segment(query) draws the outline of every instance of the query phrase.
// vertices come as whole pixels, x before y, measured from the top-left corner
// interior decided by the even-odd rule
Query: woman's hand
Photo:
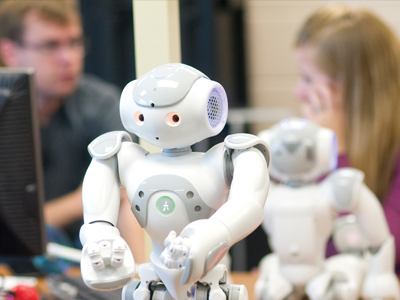
[[[345,133],[344,114],[341,96],[341,89],[338,83],[334,82],[327,83],[320,83],[308,92],[308,102],[303,102],[301,107],[303,115],[309,120],[322,126],[333,130],[336,134],[338,142],[339,153],[343,153],[346,151],[345,142]]]

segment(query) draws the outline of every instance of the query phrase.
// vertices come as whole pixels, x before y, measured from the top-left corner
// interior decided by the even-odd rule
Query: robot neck
[[[185,155],[192,152],[191,147],[189,146],[181,148],[166,149],[163,149],[162,154],[163,156],[170,157],[175,157]]]

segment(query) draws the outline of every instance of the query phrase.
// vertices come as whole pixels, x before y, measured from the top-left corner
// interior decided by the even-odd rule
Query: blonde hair
[[[326,6],[309,17],[298,33],[295,43],[295,47],[313,46],[316,50],[316,63],[319,68],[333,78],[341,82],[343,89],[343,106],[345,117],[345,136],[346,150],[352,167],[362,170],[365,174],[365,182],[381,201],[385,198],[389,191],[393,173],[400,150],[400,119],[398,115],[400,111],[400,44],[392,30],[373,14],[365,10],[352,9],[340,4]]]
[[[80,23],[81,21],[81,16],[78,8],[77,1],[73,0],[23,0],[25,1],[17,0],[2,0],[0,3],[0,38],[7,38],[20,43],[24,32],[24,20],[26,15],[31,11],[35,11],[42,20],[50,21],[61,25],[65,25],[69,23],[72,16],[77,16]]]

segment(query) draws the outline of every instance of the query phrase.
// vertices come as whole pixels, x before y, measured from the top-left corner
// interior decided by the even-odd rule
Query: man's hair
[[[73,0],[23,0],[25,1],[17,0],[2,0],[0,3],[0,38],[7,38],[17,42],[21,42],[24,31],[24,20],[26,15],[34,10],[38,14],[39,18],[43,20],[53,22],[61,25],[65,25],[69,23],[71,16],[76,16],[80,22],[81,20],[81,15],[78,6],[77,1]]]

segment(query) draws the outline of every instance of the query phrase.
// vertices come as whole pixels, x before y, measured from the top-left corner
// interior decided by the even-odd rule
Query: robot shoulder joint
[[[89,144],[88,149],[89,152],[92,157],[98,159],[107,159],[113,156],[120,150],[122,142],[128,141],[133,142],[130,136],[127,132],[123,131],[113,131],[104,134],[98,137]]]
[[[229,135],[225,138],[224,143],[225,147],[231,152],[230,153],[234,150],[245,150],[253,147],[259,150],[263,155],[266,161],[267,166],[269,169],[271,158],[270,149],[265,141],[255,135],[243,133],[238,133],[240,134],[235,134]]]
[[[335,207],[341,210],[348,210],[354,207],[357,202],[358,198],[357,194],[363,182],[364,178],[364,173],[356,169],[350,168],[340,168],[327,177],[325,181],[331,188],[334,203],[332,203]]]

